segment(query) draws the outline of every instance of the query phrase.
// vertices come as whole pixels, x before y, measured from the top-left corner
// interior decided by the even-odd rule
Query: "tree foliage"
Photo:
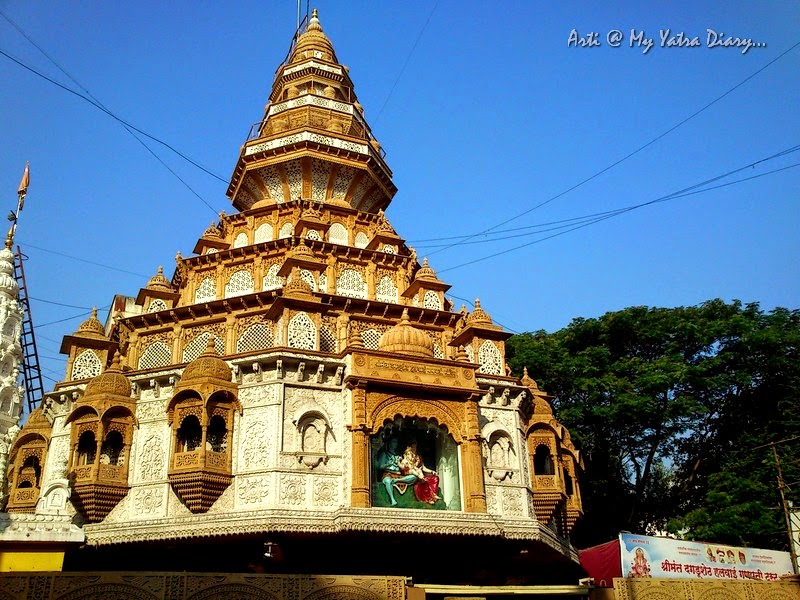
[[[581,481],[585,515],[574,531],[574,542],[581,547],[605,542],[623,531],[647,533],[669,529],[687,538],[766,548],[786,549],[788,542],[776,478],[776,465],[770,443],[776,442],[791,500],[793,481],[800,487],[800,440],[791,439],[800,434],[800,356],[800,310],[776,309],[766,314],[758,305],[712,300],[697,306],[672,308],[633,307],[591,319],[576,318],[566,328],[551,334],[542,331],[514,336],[507,342],[507,357],[514,373],[521,374],[523,367],[553,399],[553,407],[583,453],[587,469]]]

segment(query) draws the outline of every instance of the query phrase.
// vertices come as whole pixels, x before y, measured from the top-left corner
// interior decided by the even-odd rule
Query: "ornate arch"
[[[397,417],[405,418],[410,417],[424,418],[435,422],[440,426],[445,427],[452,436],[456,443],[459,444],[464,441],[465,436],[461,425],[464,420],[463,416],[458,415],[442,402],[434,400],[419,401],[397,396],[391,396],[378,403],[368,417],[368,424],[372,435],[376,434],[386,420],[393,420]]]

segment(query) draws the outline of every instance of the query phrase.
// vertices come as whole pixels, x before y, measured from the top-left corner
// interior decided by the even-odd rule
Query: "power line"
[[[82,90],[104,110],[108,111],[104,104],[76,79],[69,73],[53,58],[15,22],[0,9],[0,15],[8,22],[32,45],[66,76]],[[128,126],[123,123],[123,127],[157,160],[194,195],[199,199],[210,209],[216,213],[216,210],[163,160]]]
[[[28,248],[32,248],[37,250],[71,259],[77,261],[112,270],[136,276],[147,280],[150,276],[134,272],[86,259],[81,258],[61,252],[40,247],[29,243],[25,241],[21,243]]]
[[[87,307],[80,306],[67,304],[48,300],[42,299],[40,298],[30,297],[30,299],[39,302],[60,306],[85,310],[91,310],[91,308]]]
[[[205,173],[227,185],[228,180],[221,177],[195,161],[180,151],[170,144],[154,136],[123,119],[93,100],[89,97],[66,86],[35,69],[9,54],[0,48],[0,54],[27,70],[67,92],[80,98],[103,112],[115,120],[153,141],[157,142]]]
[[[796,163],[759,174],[710,187],[702,187],[730,175],[748,168],[755,164],[784,155],[788,151],[783,151],[775,155],[741,167],[691,186],[652,200],[609,211],[605,213],[599,213],[598,217],[542,238],[450,267],[439,269],[439,273],[450,271],[467,266],[506,254],[600,222],[643,207],[721,188],[740,183],[800,166],[800,163]],[[797,151],[800,146],[796,146],[790,151]]]
[[[428,26],[438,5],[438,0],[434,4],[425,23],[416,38],[401,68],[386,97],[373,122],[373,124],[377,124],[396,87],[405,71],[412,56],[421,38]]]
[[[466,239],[470,239],[494,230],[560,198],[565,195],[591,181],[622,163],[690,121],[752,79],[789,53],[800,45],[800,40],[788,49],[722,94],[679,122],[628,154],[597,172],[555,195],[518,214],[480,232],[471,235]],[[431,253],[432,255],[462,244],[464,242],[457,242],[444,247]]]

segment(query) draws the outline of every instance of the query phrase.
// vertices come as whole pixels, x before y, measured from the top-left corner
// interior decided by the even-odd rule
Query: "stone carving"
[[[504,516],[519,517],[523,516],[523,505],[520,499],[520,489],[516,488],[509,488],[507,487],[503,489],[502,504],[502,513]]]
[[[160,434],[153,434],[146,438],[142,446],[141,457],[139,461],[139,477],[142,482],[159,480],[165,477],[165,472],[166,460],[164,448],[164,441]]]
[[[146,421],[160,419],[164,418],[165,414],[165,405],[160,401],[153,401],[149,402],[138,402],[136,413],[138,421]]]
[[[285,473],[281,474],[280,489],[280,502],[285,505],[298,506],[305,504],[306,499],[305,478],[301,476]]]
[[[240,445],[241,449],[241,458],[240,462],[243,471],[251,471],[266,468],[269,463],[269,459],[271,452],[267,426],[265,422],[266,411],[260,411],[256,414],[248,414],[247,423],[244,429],[243,443]]]
[[[316,477],[313,482],[313,502],[314,506],[329,507],[337,504],[337,481],[332,478],[322,478]]]
[[[162,507],[164,503],[164,491],[163,487],[151,487],[147,488],[139,488],[133,491],[133,500],[134,514],[138,516],[154,516],[163,512]]]
[[[271,385],[260,385],[262,386],[241,387],[238,393],[238,399],[244,408],[273,403],[275,401],[276,393],[275,387]]]
[[[238,500],[244,504],[255,504],[260,503],[269,495],[269,481],[267,477],[251,477],[247,478],[237,479]]]

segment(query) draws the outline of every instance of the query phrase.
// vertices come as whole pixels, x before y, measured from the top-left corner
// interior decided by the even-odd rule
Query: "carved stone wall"
[[[614,578],[614,592],[616,600],[795,600],[800,597],[800,580],[787,580],[778,582],[686,580],[675,580],[648,578]]]
[[[110,598],[145,600],[208,600],[218,598],[238,598],[244,600],[406,600],[406,589],[404,577],[236,574],[149,573],[98,572],[94,573],[50,573],[38,575],[28,574],[0,574],[0,596],[5,600],[23,600],[31,598],[57,598],[61,600],[106,600]]]

